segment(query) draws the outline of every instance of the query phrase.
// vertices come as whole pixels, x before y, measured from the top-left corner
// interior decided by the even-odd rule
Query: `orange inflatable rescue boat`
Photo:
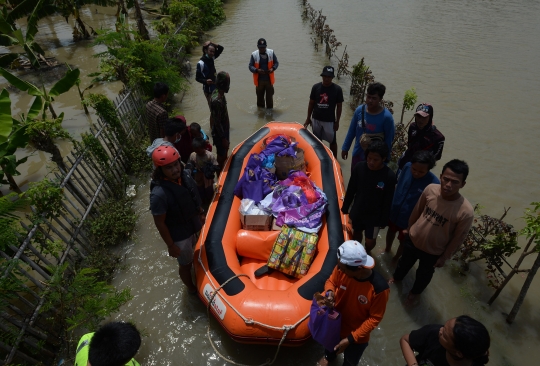
[[[218,181],[218,188],[208,212],[207,218],[196,247],[194,259],[197,286],[200,298],[206,305],[215,294],[211,307],[212,314],[233,339],[241,343],[278,344],[283,338],[283,345],[300,345],[309,339],[308,318],[314,293],[323,290],[324,284],[337,262],[337,249],[347,238],[346,217],[340,210],[345,193],[340,167],[329,149],[300,124],[295,122],[270,122],[244,141],[233,150]],[[287,276],[277,270],[256,279],[254,272],[267,263],[274,243],[280,231],[251,231],[242,229],[239,207],[241,201],[233,192],[251,154],[262,152],[265,138],[277,134],[282,134],[294,138],[304,153],[307,174],[326,195],[328,203],[319,234],[316,255],[307,274],[299,279]]]

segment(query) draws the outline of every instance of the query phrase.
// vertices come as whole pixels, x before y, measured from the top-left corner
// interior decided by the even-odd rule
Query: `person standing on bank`
[[[350,240],[343,243],[338,249],[338,263],[324,286],[326,295],[330,301],[335,303],[335,308],[342,316],[340,336],[341,340],[334,348],[334,352],[325,351],[325,357],[319,361],[319,365],[325,366],[337,358],[337,354],[344,353],[344,359],[343,366],[357,366],[369,342],[370,334],[382,320],[385,312],[390,292],[389,287],[382,275],[372,269],[375,265],[374,259],[367,254],[362,244],[354,240]]]
[[[433,115],[434,113],[433,106],[427,103],[422,103],[417,106],[414,116],[415,120],[409,127],[408,132],[407,149],[398,162],[399,169],[402,169],[406,163],[410,162],[415,152],[420,151],[429,151],[434,157],[436,161],[441,160],[445,139],[444,135],[433,125]]]
[[[202,46],[203,55],[197,64],[196,75],[196,81],[203,85],[203,92],[207,100],[210,107],[211,95],[215,88],[215,84],[217,72],[213,61],[218,58],[224,50],[223,46],[208,41]]]
[[[155,225],[168,248],[169,256],[176,257],[179,264],[179,276],[188,289],[189,293],[195,294],[197,290],[192,281],[191,272],[196,235],[201,230],[204,219],[204,212],[196,184],[181,163],[179,154],[175,148],[170,146],[159,146],[152,152],[152,159],[155,167],[152,176],[150,199],[150,207],[154,220]]]
[[[164,128],[165,123],[168,118],[168,114],[163,104],[168,99],[169,87],[164,83],[159,82],[154,85],[154,99],[150,101],[146,104],[146,114],[148,126],[148,131],[150,139],[152,142],[156,139],[165,137]]]
[[[369,144],[370,140],[377,140],[384,141],[387,145],[390,152],[391,150],[395,132],[395,128],[393,116],[388,109],[380,104],[387,88],[382,84],[377,82],[370,84],[367,88],[366,103],[357,108],[351,121],[347,134],[343,143],[341,155],[343,160],[347,160],[349,150],[353,140],[355,141],[352,157],[351,168],[351,173],[356,165],[361,161],[365,161],[365,151]]]
[[[274,71],[278,68],[279,63],[274,51],[271,49],[267,48],[267,43],[264,38],[260,38],[257,43],[258,50],[254,51],[251,56],[249,65],[249,69],[253,74],[254,83],[256,87],[257,103],[257,107],[265,108],[265,100],[266,102],[266,108],[270,110],[273,108],[273,101],[274,89],[273,85],[275,80]]]
[[[432,279],[435,269],[443,267],[445,263],[463,243],[467,236],[474,219],[474,210],[468,200],[459,193],[460,189],[465,186],[469,170],[467,163],[458,159],[454,159],[445,164],[440,175],[441,184],[430,184],[424,190],[410,216],[408,226],[408,234],[403,243],[404,249],[395,271],[388,283],[400,282],[419,259],[419,263],[414,284],[408,295],[407,302],[412,303],[424,290]]]
[[[230,86],[230,79],[229,74],[223,71],[220,71],[217,76],[216,87],[212,95],[210,108],[211,112],[210,121],[211,133],[213,141],[213,144],[216,148],[217,161],[221,170],[223,169],[228,153],[230,142],[229,131],[230,133],[230,124],[227,107],[227,102],[225,97],[225,93],[228,93]]]
[[[308,109],[307,118],[304,124],[306,128],[311,124],[314,135],[321,140],[324,140],[330,143],[330,149],[337,160],[337,150],[336,133],[339,128],[339,123],[342,111],[343,93],[341,87],[333,83],[334,73],[334,68],[331,66],[325,66],[321,74],[322,82],[317,83],[312,87]]]

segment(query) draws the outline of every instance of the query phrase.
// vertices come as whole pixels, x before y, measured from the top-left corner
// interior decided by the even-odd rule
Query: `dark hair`
[[[173,136],[177,133],[181,133],[186,129],[186,125],[178,119],[172,118],[170,118],[165,122],[164,129],[165,136]]]
[[[166,178],[160,166],[155,166],[151,176],[151,179],[155,181],[163,180]],[[183,172],[184,166],[180,159],[181,172]]]
[[[201,131],[201,127],[199,123],[194,122],[190,124],[190,130],[194,130],[194,129],[200,132]]]
[[[123,366],[133,358],[137,352],[141,344],[141,340],[140,333],[133,324],[122,322],[112,322],[105,325],[95,332],[90,342],[88,356],[88,360],[92,366]]]
[[[386,88],[382,83],[376,82],[371,84],[367,87],[367,94],[374,95],[372,94],[377,94],[381,99],[383,98],[386,90]]]
[[[457,159],[453,159],[445,164],[443,167],[442,172],[441,174],[445,174],[444,173],[447,168],[451,170],[455,173],[458,174],[462,174],[463,178],[463,182],[465,182],[467,177],[469,173],[469,167],[467,163],[465,161]]]
[[[417,163],[424,164],[428,165],[428,169],[430,170],[435,166],[436,162],[434,155],[431,152],[423,150],[421,150],[414,153],[411,160],[411,163]]]
[[[166,94],[168,94],[169,90],[169,88],[167,84],[159,82],[157,82],[154,86],[154,91],[153,89],[154,94],[154,98],[158,98]]]
[[[365,154],[366,160],[370,152],[377,153],[384,159],[386,159],[389,155],[389,149],[386,143],[382,141],[376,140],[371,142],[368,148],[366,149]]]
[[[206,144],[206,140],[205,140],[202,138],[194,138],[192,142],[192,147],[194,150],[197,149],[201,148],[205,148]]]
[[[216,48],[216,45],[210,42],[211,43],[206,44],[206,41],[204,45],[203,43],[202,50],[203,54],[206,54],[207,50],[209,46],[214,46],[212,47]]]
[[[478,321],[466,315],[457,317],[453,331],[454,335],[454,344],[456,349],[462,353],[464,358],[475,361],[475,363],[486,364],[489,362],[488,352],[490,345],[490,336],[488,331],[484,325]]]

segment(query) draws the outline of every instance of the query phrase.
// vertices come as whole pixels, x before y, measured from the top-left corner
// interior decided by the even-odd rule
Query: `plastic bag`
[[[308,327],[314,340],[325,347],[326,350],[333,352],[335,347],[340,341],[341,319],[341,315],[336,311],[325,306],[319,306],[315,297],[314,296],[310,311],[310,316],[308,324]]]

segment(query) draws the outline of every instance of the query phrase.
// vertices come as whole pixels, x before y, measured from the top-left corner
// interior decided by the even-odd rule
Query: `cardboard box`
[[[241,218],[242,227],[244,230],[261,231],[270,231],[271,229],[273,216],[269,215],[246,215],[240,214]]]
[[[272,223],[272,225],[271,230],[274,231],[281,231],[282,228],[281,227],[276,225],[276,218],[273,218]]]
[[[287,179],[290,171],[293,170],[299,170],[306,172],[306,164],[304,158],[304,150],[300,148],[296,148],[296,158],[292,156],[275,156],[275,165],[276,171],[275,173],[278,179],[281,180]]]

